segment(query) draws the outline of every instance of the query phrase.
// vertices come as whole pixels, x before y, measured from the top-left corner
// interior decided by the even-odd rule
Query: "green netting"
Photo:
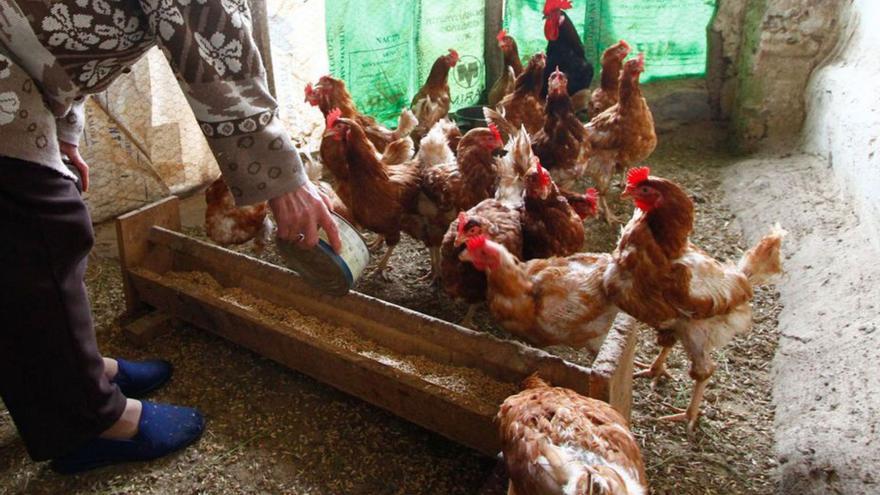
[[[418,0],[400,0],[394,3],[383,0],[326,0],[327,40],[331,72],[345,80],[360,110],[374,116],[388,124],[394,124],[401,109],[409,104],[412,97],[427,77],[436,58],[453,48],[459,53],[460,61],[450,74],[449,80],[454,109],[477,103],[485,86],[484,40],[485,6],[483,2],[468,0],[422,1]]]
[[[452,47],[457,50],[461,58],[449,79],[454,109],[478,103],[485,86],[484,39],[485,3],[478,0],[397,0],[326,0],[327,41],[331,72],[346,81],[359,108],[388,124],[394,124],[401,109],[409,104],[413,95],[424,81],[435,59]],[[643,81],[659,78],[706,75],[706,27],[714,12],[717,0],[574,0],[575,7],[566,11],[584,40],[588,57],[596,64],[604,48],[620,39],[626,39],[635,49],[646,53],[646,72]],[[504,26],[517,40],[523,59],[546,48],[542,11],[545,0],[505,0]]]
[[[643,83],[658,78],[693,76],[705,76],[707,43],[706,28],[715,10],[716,0],[591,0],[587,2],[574,0],[574,8],[565,11],[582,36],[588,57],[595,65],[598,73],[598,63],[605,48],[621,39],[627,40],[637,52],[646,52],[646,72],[642,78]],[[543,51],[546,46],[543,29],[543,10],[544,0],[506,0],[504,19],[504,25],[520,46],[520,55],[524,58],[539,51]]]

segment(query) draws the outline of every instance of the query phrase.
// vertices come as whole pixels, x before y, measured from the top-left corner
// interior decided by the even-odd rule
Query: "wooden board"
[[[420,377],[317,338],[292,327],[271,323],[249,310],[223,300],[208,291],[196,287],[185,288],[162,277],[168,271],[205,271],[225,287],[237,287],[265,301],[353,329],[356,333],[400,354],[425,356],[438,363],[475,368],[500,381],[515,384],[536,370],[551,382],[606,401],[628,418],[631,406],[631,375],[635,338],[632,319],[619,317],[601,350],[593,368],[576,365],[538,349],[455,325],[357,292],[338,298],[316,292],[289,270],[188,237],[172,229],[151,225],[152,217],[167,225],[170,203],[158,203],[155,210],[140,211],[150,217],[120,219],[120,253],[124,253],[123,268],[136,304],[150,307],[218,335],[456,441],[492,456],[499,450],[493,420],[498,406],[451,392]],[[144,230],[133,233],[135,226]]]

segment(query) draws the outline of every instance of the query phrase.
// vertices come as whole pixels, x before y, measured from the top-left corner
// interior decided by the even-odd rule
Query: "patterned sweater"
[[[251,20],[246,0],[0,0],[0,155],[34,162],[70,175],[62,163],[57,140],[77,144],[83,129],[83,94],[100,92],[155,44],[162,49],[176,75],[239,206],[262,201],[293,190],[307,181],[303,166],[277,114],[277,104],[268,91],[263,65],[251,32]]]

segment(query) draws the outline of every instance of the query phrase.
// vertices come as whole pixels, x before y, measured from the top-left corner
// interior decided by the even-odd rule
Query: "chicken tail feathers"
[[[752,285],[768,284],[775,276],[783,273],[781,254],[782,241],[787,233],[778,222],[771,229],[770,233],[766,235],[753,247],[745,253],[738,264],[738,268],[745,274]]]
[[[538,388],[551,387],[550,383],[541,378],[539,374],[536,372],[525,378],[521,383],[521,389],[524,390]]]
[[[433,126],[425,137],[421,139],[418,154],[419,165],[424,168],[428,168],[440,164],[451,162],[455,160],[455,156],[449,148],[447,138],[443,121],[439,121]]]
[[[399,117],[397,129],[393,133],[393,139],[396,140],[403,138],[410,135],[415,130],[419,123],[418,119],[411,110],[407,108],[402,111]]]
[[[512,136],[516,135],[518,131],[516,127],[508,121],[502,113],[488,107],[483,107],[483,113],[487,123],[494,124],[505,139],[509,139]]]

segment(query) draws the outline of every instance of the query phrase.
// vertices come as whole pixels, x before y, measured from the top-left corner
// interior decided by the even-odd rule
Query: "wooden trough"
[[[188,237],[180,232],[179,199],[171,197],[117,218],[117,232],[129,320],[147,327],[176,319],[208,331],[460,443],[492,456],[500,450],[493,419],[500,404],[459,394],[419,375],[351,350],[293,327],[270,323],[258,311],[238,305],[205,291],[174,284],[167,275],[173,272],[203,272],[212,276],[222,287],[236,287],[267,302],[346,327],[365,338],[403,355],[425,357],[434,362],[475,369],[502,383],[515,384],[536,371],[555,384],[608,402],[628,419],[631,407],[632,366],[635,346],[634,323],[628,316],[618,318],[592,367],[579,366],[534,348],[455,325],[357,292],[335,298],[314,291],[289,270]]]

